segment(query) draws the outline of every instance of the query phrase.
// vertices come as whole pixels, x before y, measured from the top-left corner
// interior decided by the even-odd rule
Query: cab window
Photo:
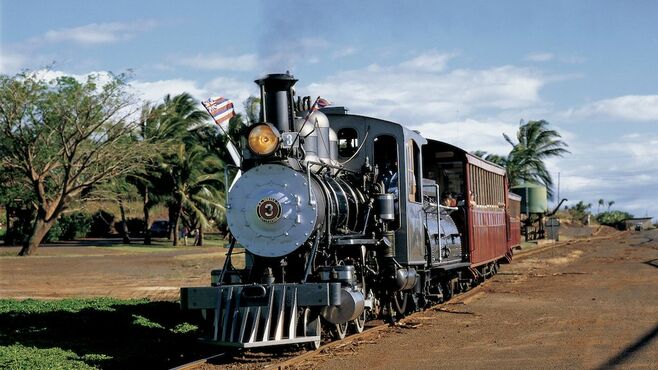
[[[337,135],[338,141],[338,155],[344,158],[348,158],[355,154],[358,149],[359,145],[358,138],[358,134],[356,130],[352,128],[343,128],[338,131]]]

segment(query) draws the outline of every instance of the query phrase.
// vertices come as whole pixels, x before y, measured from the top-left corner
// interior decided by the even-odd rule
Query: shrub
[[[600,213],[596,216],[597,221],[601,224],[615,227],[619,229],[624,229],[625,227],[623,220],[633,218],[632,214],[625,212],[616,210],[614,211],[608,211]]]
[[[66,214],[59,218],[55,224],[53,225],[44,238],[44,242],[51,242],[59,240],[72,240],[79,238],[86,237],[90,230],[92,219],[90,215],[82,212],[72,212],[74,213]]]
[[[64,231],[61,224],[58,219],[49,230],[43,240],[44,243],[50,243],[59,240],[61,240],[61,238],[64,233]]]
[[[16,213],[12,223],[12,227],[6,230],[4,237],[5,245],[20,245],[29,238],[32,230],[35,213],[32,208],[24,208],[22,209],[14,210]]]
[[[62,235],[60,236],[60,240],[73,240],[73,239],[86,237],[90,230],[92,221],[91,216],[86,213],[80,212],[73,212],[73,213],[64,215],[58,220],[58,224],[60,224],[62,229]]]
[[[99,210],[91,216],[91,222],[90,231],[89,235],[93,237],[106,237],[110,235],[112,231],[112,226],[114,222],[114,214],[110,213],[103,210]]]

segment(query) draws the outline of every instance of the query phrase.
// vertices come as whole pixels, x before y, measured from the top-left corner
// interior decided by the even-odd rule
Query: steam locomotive
[[[293,87],[297,80],[287,73],[269,75],[256,81],[260,88],[262,122],[248,127],[234,151],[239,176],[233,181],[227,196],[227,220],[232,239],[223,268],[211,272],[211,286],[181,288],[181,304],[184,309],[202,310],[208,322],[207,340],[220,345],[246,348],[295,344],[319,347],[323,332],[342,339],[349,331],[361,332],[367,320],[378,318],[393,321],[405,314],[445,300],[494,274],[501,263],[511,260],[513,246],[520,243],[519,198],[508,192],[505,170],[450,144],[426,138],[400,124],[379,119],[351,114],[343,107],[319,107],[310,97],[296,97]],[[244,268],[235,268],[232,258],[242,248],[244,252]],[[442,201],[443,194],[454,194],[455,202]]]

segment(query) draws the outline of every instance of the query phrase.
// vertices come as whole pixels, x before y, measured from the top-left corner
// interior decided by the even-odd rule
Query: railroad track
[[[191,370],[196,369],[214,359],[220,358],[226,356],[226,352],[222,352],[222,353],[217,354],[201,359],[197,360],[178,366],[171,369],[169,370]]]
[[[454,297],[447,302],[435,305],[425,310],[413,313],[405,317],[395,324],[381,324],[367,329],[360,333],[353,334],[341,340],[335,340],[322,345],[316,350],[308,351],[280,362],[265,365],[264,368],[271,369],[283,369],[290,368],[324,351],[343,346],[348,343],[354,342],[392,327],[414,327],[408,324],[414,321],[414,317],[428,310],[432,309],[441,311],[441,308],[448,305],[467,301],[482,292],[482,287],[486,282],[479,285],[464,293],[458,295]],[[171,370],[191,370],[198,369],[214,360],[227,356],[228,352],[223,352],[208,357],[197,360],[172,368]]]

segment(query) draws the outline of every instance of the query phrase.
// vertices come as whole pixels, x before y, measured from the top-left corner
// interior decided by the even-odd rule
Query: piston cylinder
[[[341,324],[356,319],[363,312],[365,305],[364,297],[361,292],[355,291],[350,288],[343,288],[341,291],[341,305],[328,306],[324,307],[321,312],[322,316],[329,322],[333,324]]]

